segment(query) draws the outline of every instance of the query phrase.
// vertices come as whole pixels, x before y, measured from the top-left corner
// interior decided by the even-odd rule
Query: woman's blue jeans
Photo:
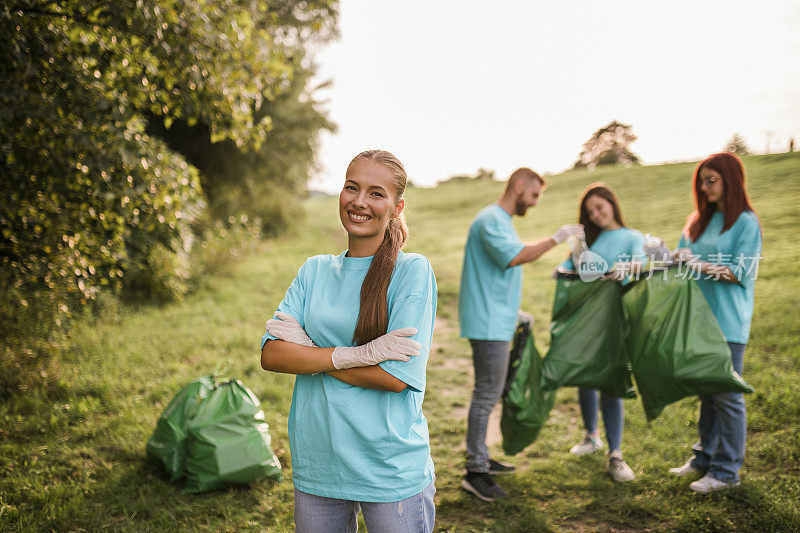
[[[700,414],[698,424],[699,442],[692,447],[695,455],[691,464],[697,469],[710,475],[718,480],[731,483],[739,481],[739,471],[743,463],[745,454],[747,421],[744,394],[737,392],[700,396]],[[746,344],[729,343],[734,368],[741,376],[743,371],[743,361]]]
[[[420,493],[399,501],[382,503],[353,501],[312,495],[295,489],[294,514],[296,533],[327,533],[331,532],[352,533],[357,531],[357,517],[359,510],[362,512],[367,531],[371,533],[433,533],[435,518],[434,496],[436,492],[434,481]]]
[[[624,408],[622,399],[610,396],[605,393],[600,393],[600,402],[606,434],[609,445],[609,452],[621,451],[622,437],[624,422]],[[586,431],[592,434],[596,433],[597,427],[598,395],[598,391],[591,389],[578,388],[578,396],[581,413]]]

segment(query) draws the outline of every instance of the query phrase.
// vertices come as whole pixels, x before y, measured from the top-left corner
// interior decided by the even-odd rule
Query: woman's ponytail
[[[353,339],[356,345],[361,345],[385,334],[388,327],[388,289],[397,257],[408,236],[408,230],[403,211],[399,215],[390,219],[385,231],[383,240],[375,254],[362,284],[359,313]],[[407,179],[403,166],[397,158],[388,152],[380,150],[371,150],[360,154],[353,160],[361,158],[375,161],[391,171],[395,179],[395,189],[397,200],[401,198],[405,188]]]

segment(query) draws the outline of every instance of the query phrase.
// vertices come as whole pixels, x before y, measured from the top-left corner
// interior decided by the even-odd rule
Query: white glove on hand
[[[570,236],[574,236],[578,238],[584,238],[584,227],[580,224],[566,224],[559,228],[555,234],[551,238],[558,244],[564,241]]]
[[[310,347],[316,346],[311,340],[297,320],[292,316],[286,313],[278,311],[275,315],[277,318],[270,319],[266,323],[267,330],[269,334],[285,341]]]
[[[416,334],[418,329],[411,327],[405,327],[387,333],[361,346],[349,347],[340,346],[335,348],[332,355],[332,363],[336,369],[343,369],[375,365],[387,360],[410,361],[410,357],[420,354],[421,344],[415,340],[407,338]]]

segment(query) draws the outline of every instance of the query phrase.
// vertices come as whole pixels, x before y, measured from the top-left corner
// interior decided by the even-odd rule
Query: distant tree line
[[[631,125],[621,123],[615,120],[594,132],[590,138],[585,142],[573,168],[587,168],[591,170],[601,165],[616,165],[629,166],[640,163],[639,157],[630,149],[630,145],[637,140],[637,136],[633,134]],[[739,155],[747,155],[751,153],[744,139],[740,134],[736,133],[725,143],[724,151],[735,153]],[[794,151],[794,138],[789,139],[788,152]]]
[[[478,181],[496,181],[496,174],[494,170],[488,169],[481,167],[472,175],[455,175],[439,182],[439,184],[452,183],[459,183],[477,180]]]

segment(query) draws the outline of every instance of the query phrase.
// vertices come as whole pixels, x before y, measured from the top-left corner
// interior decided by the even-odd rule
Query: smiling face
[[[524,216],[529,208],[534,207],[537,205],[542,193],[542,183],[536,179],[530,180],[520,180],[519,185],[520,189],[519,189],[515,204],[515,214],[518,216]]]
[[[703,167],[700,171],[699,175],[701,192],[706,196],[707,201],[711,204],[715,204],[719,205],[724,199],[725,190],[724,186],[724,182],[720,173],[708,167]]]
[[[612,203],[597,194],[594,194],[585,199],[585,208],[590,220],[603,230],[617,229],[620,225],[615,218]]]
[[[403,208],[404,200],[395,200],[395,179],[391,172],[376,162],[364,159],[356,159],[349,166],[346,175],[346,180],[339,197],[339,215],[343,226],[351,238],[382,238],[390,219],[399,215]]]

